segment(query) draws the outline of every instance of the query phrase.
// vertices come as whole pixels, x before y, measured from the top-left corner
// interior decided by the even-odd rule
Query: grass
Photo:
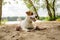
[[[40,21],[41,20],[49,21],[49,17],[40,17]],[[57,16],[56,19],[56,21],[60,21],[60,16]]]
[[[1,21],[1,25],[5,24],[8,20],[6,19],[2,20]]]

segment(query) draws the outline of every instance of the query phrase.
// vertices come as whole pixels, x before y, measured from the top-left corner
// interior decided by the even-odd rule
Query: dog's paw
[[[16,31],[20,31],[21,29],[20,25],[19,27],[16,27]]]

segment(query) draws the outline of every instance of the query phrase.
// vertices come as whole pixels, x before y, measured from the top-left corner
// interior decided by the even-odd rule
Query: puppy
[[[33,12],[29,11],[26,12],[27,15],[25,19],[21,21],[20,26],[21,29],[27,32],[27,31],[31,31],[29,30],[34,29],[34,27],[32,23],[33,20],[35,23],[36,19],[35,18],[37,17]],[[19,28],[20,27],[16,28],[19,29]]]

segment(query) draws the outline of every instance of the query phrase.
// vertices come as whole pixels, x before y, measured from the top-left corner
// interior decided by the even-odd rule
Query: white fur
[[[26,28],[34,28],[33,24],[32,23],[32,19],[31,21],[30,17],[34,17],[34,15],[32,16],[27,16],[24,21],[23,19],[20,23],[20,28],[21,26],[22,30],[26,31],[30,31]]]

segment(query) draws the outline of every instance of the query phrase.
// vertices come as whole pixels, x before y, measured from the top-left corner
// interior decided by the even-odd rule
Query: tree
[[[57,0],[53,0],[53,8],[52,6],[53,14],[53,20],[56,20],[55,9],[55,1]]]
[[[45,0],[46,2],[46,7],[48,11],[48,14],[50,19],[48,20],[56,20],[55,11],[55,0]]]
[[[0,23],[1,25],[1,21],[2,13],[2,0],[0,0]]]
[[[52,20],[52,16],[49,5],[48,0],[46,0],[46,7],[48,11],[48,14],[50,19],[48,20]]]
[[[38,16],[37,19],[39,19],[39,16],[37,10],[38,12],[39,6],[39,1],[41,0],[23,0],[26,5],[31,11],[36,12],[34,13]],[[36,4],[37,4],[37,6],[33,5]]]

